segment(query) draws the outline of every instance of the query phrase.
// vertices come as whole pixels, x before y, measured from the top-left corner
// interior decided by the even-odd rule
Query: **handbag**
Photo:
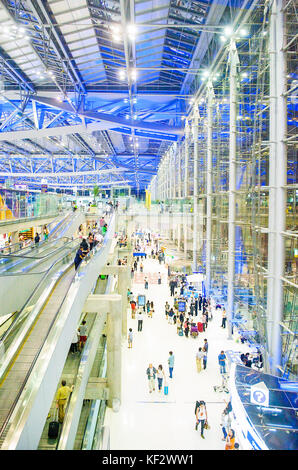
[[[207,421],[206,421],[204,425],[204,429],[208,430],[209,428],[210,430],[210,426]]]

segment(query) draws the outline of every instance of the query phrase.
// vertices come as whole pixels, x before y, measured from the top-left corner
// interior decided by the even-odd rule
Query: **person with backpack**
[[[205,402],[201,401],[199,404],[199,405],[196,410],[196,425],[195,429],[197,430],[200,425],[201,427],[201,436],[204,440],[205,439],[204,435],[204,431],[205,427],[207,424],[207,411],[206,407]]]

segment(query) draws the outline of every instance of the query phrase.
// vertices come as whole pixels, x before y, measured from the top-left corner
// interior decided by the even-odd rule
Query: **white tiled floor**
[[[227,330],[221,329],[221,311],[216,312],[205,333],[201,333],[197,339],[177,336],[176,325],[169,325],[164,316],[164,306],[167,299],[173,304],[167,282],[167,271],[164,265],[160,266],[158,261],[147,259],[144,264],[144,272],[161,272],[163,276],[162,285],[153,284],[145,291],[143,283],[139,284],[134,283],[132,290],[135,295],[146,293],[146,299],[153,300],[156,314],[152,319],[144,315],[143,332],[137,332],[137,319],[132,320],[129,314],[128,327],[133,329],[134,338],[132,349],[128,349],[127,342],[123,342],[122,371],[122,404],[119,412],[107,410],[105,424],[110,427],[111,441],[111,450],[134,450],[138,449],[149,450],[225,449],[220,424],[220,416],[225,404],[226,394],[214,392],[213,386],[221,384],[217,355],[222,350],[232,349],[245,352],[242,345],[227,339]],[[175,355],[174,379],[168,379],[169,395],[165,396],[157,392],[149,393],[146,369],[151,361],[156,368],[161,363],[168,374],[167,359],[170,349]],[[200,437],[199,431],[195,431],[195,417],[194,412],[195,400],[205,400],[207,407],[208,419],[211,429],[205,431],[205,440]],[[198,347],[203,345],[203,338],[208,338],[209,348],[207,369],[197,374],[195,357]]]

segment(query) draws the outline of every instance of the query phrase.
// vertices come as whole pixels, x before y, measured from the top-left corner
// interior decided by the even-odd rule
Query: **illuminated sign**
[[[269,391],[267,387],[264,382],[259,382],[259,383],[252,385],[251,388],[250,399],[251,403],[264,406],[268,406],[269,404]]]

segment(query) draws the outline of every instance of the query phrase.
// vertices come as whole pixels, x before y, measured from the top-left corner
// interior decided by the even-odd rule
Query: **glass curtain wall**
[[[181,145],[181,157],[182,179],[187,177],[187,197],[194,208],[194,113],[198,111],[198,173],[197,178],[198,216],[199,220],[196,241],[196,254],[198,267],[210,278],[210,294],[230,312],[230,334],[239,333],[250,342],[262,348],[267,364],[267,370],[277,375],[292,378],[297,376],[297,341],[298,287],[297,270],[298,264],[297,173],[297,82],[297,6],[294,1],[277,1],[270,2],[260,1],[245,22],[233,37],[223,38],[225,46],[220,56],[211,64],[207,73],[200,72],[201,86],[195,98],[192,110],[186,118],[186,133]],[[281,93],[277,85],[276,96],[285,102],[285,138],[280,139],[284,145],[286,181],[282,184],[273,182],[278,176],[281,154],[274,162],[272,144],[277,139],[273,133],[273,122],[275,114],[277,132],[283,121],[282,104],[274,111],[272,103],[273,81],[278,79],[272,65],[273,46],[272,41],[272,26],[276,18],[274,8],[280,6],[283,13],[282,43],[276,45],[277,52],[283,51],[285,66],[285,93]],[[270,356],[274,347],[273,337],[277,331],[281,340],[279,357],[272,366]],[[281,286],[283,298],[281,312],[271,314],[271,308],[275,310],[274,298],[276,287]],[[274,265],[274,250],[284,250],[284,266]],[[277,207],[283,207],[285,214],[284,226],[278,214],[274,215]],[[273,245],[269,235],[276,237],[282,235],[282,241]],[[277,18],[277,28],[281,26],[280,18]],[[208,190],[208,170],[211,176]],[[208,230],[208,217],[212,221]],[[284,196],[284,206],[279,205]]]

